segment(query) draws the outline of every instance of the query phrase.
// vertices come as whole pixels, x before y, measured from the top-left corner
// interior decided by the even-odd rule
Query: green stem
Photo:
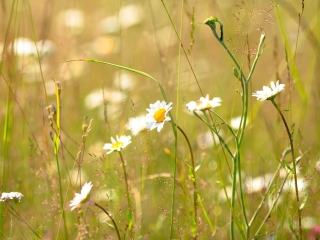
[[[201,88],[198,80],[195,73],[188,56],[183,45],[180,37],[175,27],[172,19],[169,13],[163,0],[161,0],[162,3],[168,16],[172,26],[178,39],[181,46],[183,50],[184,54],[185,55],[190,68],[192,72],[197,84],[202,96],[204,95]]]
[[[112,217],[108,212],[109,211],[106,211],[103,207],[98,204],[94,202],[93,202],[95,206],[96,206],[100,209],[105,213],[106,213],[108,217],[109,217],[113,224],[115,228],[117,234],[118,240],[121,240],[120,234],[116,223]]]
[[[133,237],[133,219],[132,214],[133,216],[132,209],[131,196],[130,194],[128,181],[126,169],[124,160],[123,159],[121,152],[119,150],[118,154],[119,153],[122,164],[125,180],[126,188],[127,202],[129,210],[129,225],[128,227],[131,232],[131,237]]]
[[[174,149],[174,162],[172,190],[172,200],[171,211],[171,215],[170,219],[171,223],[170,228],[171,226],[170,233],[170,239],[172,239],[173,233],[174,212],[175,198],[176,178],[176,172],[177,152],[177,132],[176,127],[173,121],[171,121],[172,129],[175,138]],[[80,59],[76,60],[71,60],[66,62],[77,61],[83,61],[88,62],[99,63],[108,65],[122,69],[141,75],[150,79],[156,82],[157,82],[164,100],[168,102],[166,94],[163,88],[159,82],[159,81],[150,75],[144,72],[134,69],[119,65],[111,63],[98,60],[90,59]],[[168,113],[170,118],[173,119],[171,112]]]
[[[284,124],[289,138],[291,150],[292,160],[293,166],[293,170],[295,187],[295,191],[296,199],[298,210],[298,214],[299,232],[299,236],[301,240],[302,240],[302,233],[301,214],[300,203],[298,186],[296,168],[296,166],[293,143],[293,134],[291,134],[286,121],[281,111],[276,103],[275,104],[274,97],[270,98],[270,99],[272,103],[275,107],[280,115],[282,120]]]
[[[274,180],[275,182],[276,177],[281,169],[282,165],[282,163],[280,163],[270,182],[267,184],[269,185],[258,207],[254,213],[249,223],[249,225],[247,229],[247,238],[249,237],[250,233],[250,229],[257,216],[261,209],[264,204],[268,198],[269,197],[269,193],[271,189],[273,186]],[[282,162],[283,158],[281,161]]]
[[[267,214],[266,215],[264,219],[255,233],[254,238],[255,239],[257,239],[260,231],[265,223],[266,223],[275,207],[281,195],[285,184],[288,177],[290,173],[290,170],[286,175],[277,194],[276,198]],[[297,160],[297,162],[298,164],[301,159],[301,158]]]
[[[197,185],[195,168],[194,157],[192,148],[189,140],[187,136],[183,130],[177,125],[176,126],[185,138],[187,142],[189,148],[191,159],[191,163],[192,177],[191,175],[193,186],[193,193],[194,211],[194,218],[195,230],[195,234],[194,239],[198,238],[197,237],[197,199],[198,192],[197,189]]]
[[[239,131],[237,137],[235,138],[236,142],[237,152],[235,158],[233,158],[233,174],[234,172],[233,179],[232,194],[231,205],[232,209],[231,210],[231,216],[230,232],[231,238],[234,238],[233,224],[234,204],[236,177],[236,171],[238,171],[239,180],[240,194],[241,204],[243,216],[246,224],[247,232],[247,237],[248,239],[249,230],[248,232],[249,226],[247,219],[242,187],[241,168],[240,154],[240,150],[245,130],[248,112],[248,84],[251,78],[257,63],[258,59],[262,52],[262,46],[264,42],[265,38],[264,34],[261,35],[260,42],[258,48],[257,54],[248,77],[246,78],[240,66],[234,57],[225,44],[223,40],[223,26],[221,22],[216,18],[210,16],[205,22],[211,29],[214,35],[227,52],[233,61],[241,75],[237,78],[240,80],[242,89],[242,103],[243,105]],[[220,27],[220,37],[217,33],[216,28],[216,23],[218,23]],[[238,170],[237,169],[236,165],[238,165]]]
[[[198,194],[197,193],[198,200],[203,212],[206,219],[209,225],[212,232],[212,235],[214,235],[216,231],[215,230],[207,213],[203,204],[202,199],[201,201],[201,196]]]
[[[174,212],[175,198],[176,180],[176,176],[177,160],[176,162],[177,154],[177,135],[175,135],[175,143],[174,160],[173,178],[172,199],[171,209],[170,226],[170,240],[172,240],[173,235],[174,217]]]
[[[195,117],[196,116],[206,124],[209,128],[209,129],[215,133],[219,139],[219,140],[225,148],[229,154],[232,158],[235,158],[229,147],[222,137],[220,135],[216,129],[207,121],[195,112],[194,113]],[[207,117],[205,113],[204,111],[204,115]]]
[[[4,151],[3,149],[2,170],[1,186],[1,190],[3,193],[6,189],[7,183],[7,175],[9,159],[9,152],[12,127],[12,123],[13,119],[12,116],[13,112],[13,108],[11,102],[11,97],[13,94],[10,90],[10,86],[11,82],[9,82],[8,87],[8,89],[6,107],[5,121],[4,126],[3,145]],[[9,33],[15,7],[16,1],[12,1],[12,2],[10,14],[6,31],[3,47],[2,52],[5,53],[6,44],[9,37]],[[4,204],[0,204],[0,232],[3,236],[4,234]],[[5,54],[2,54],[0,64],[0,75],[2,75],[3,74],[2,70],[4,61]]]
[[[57,126],[56,135],[54,141],[54,152],[56,160],[58,175],[59,182],[60,200],[60,207],[62,211],[62,215],[64,223],[65,240],[66,239],[68,239],[68,235],[66,218],[64,208],[64,203],[62,187],[61,179],[61,175],[59,163],[59,156],[58,158],[60,142],[61,120],[61,98],[60,100],[61,88],[60,83],[56,83],[55,85],[56,91],[56,102],[57,106],[56,119],[56,128]]]

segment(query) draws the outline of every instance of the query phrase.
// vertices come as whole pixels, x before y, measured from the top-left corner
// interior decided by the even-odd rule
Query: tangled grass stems
[[[174,145],[174,156],[173,171],[172,196],[171,213],[170,222],[171,220],[170,229],[171,227],[170,234],[170,239],[172,239],[173,233],[173,229],[175,202],[176,181],[177,158],[177,132],[176,127],[173,120],[172,122],[171,120],[172,129],[174,136],[175,140]],[[148,78],[154,81],[158,84],[159,87],[164,100],[168,103],[167,97],[165,91],[160,83],[160,82],[150,75],[144,72],[138,70],[115,64],[103,61],[91,59],[79,59],[75,60],[70,60],[65,62],[80,61],[98,63],[112,66],[138,74]],[[171,119],[173,119],[171,112],[168,113]]]
[[[298,217],[299,237],[302,240],[302,232],[301,213],[300,202],[298,186],[297,175],[296,165],[294,148],[293,143],[293,136],[294,132],[290,133],[287,123],[283,115],[281,110],[279,108],[274,99],[274,97],[273,96],[270,100],[280,115],[283,122],[285,126],[286,130],[290,143],[291,152],[293,167],[294,182],[295,188],[295,192],[297,207]]]
[[[16,211],[11,204],[7,203],[4,204],[7,206],[8,206],[9,211],[11,214],[13,216],[18,219],[18,220],[24,224],[32,231],[34,235],[40,239],[42,239],[34,228],[28,221],[19,214],[20,213]],[[11,232],[12,228],[10,228],[10,230]],[[10,233],[10,237],[12,234]]]
[[[56,120],[55,118],[56,127],[57,129],[53,131],[56,133],[54,139],[53,138],[54,144],[54,153],[57,167],[59,184],[60,198],[60,206],[62,213],[63,222],[64,228],[65,239],[69,239],[69,238],[66,219],[64,208],[64,201],[62,187],[60,167],[59,160],[59,149],[60,143],[61,123],[61,87],[60,83],[56,82],[55,84],[56,102]],[[54,122],[50,121],[51,128],[53,128],[53,123]],[[58,238],[59,231],[57,232],[57,236]]]
[[[194,214],[194,228],[193,233],[194,239],[197,239],[197,230],[198,226],[197,221],[197,199],[201,199],[201,198],[198,193],[197,186],[196,171],[195,167],[193,151],[189,140],[187,136],[180,126],[179,126],[176,124],[177,129],[180,131],[186,140],[188,145],[189,150],[191,159],[191,178],[193,186],[193,194]],[[205,211],[204,211],[207,221],[209,220],[208,224],[209,223],[211,230],[213,230],[212,224]],[[203,210],[204,210],[203,206],[203,203],[202,206],[201,204]]]
[[[112,222],[114,227],[117,234],[118,240],[122,240],[121,239],[118,227],[115,221],[111,215],[112,214],[107,213],[109,212],[101,206],[95,202],[93,202],[93,204],[103,211],[108,216]]]
[[[128,180],[125,163],[123,157],[121,153],[121,151],[118,151],[121,161],[123,169],[124,177],[125,177],[126,191],[128,208],[128,212],[129,210],[128,217],[128,222],[129,220],[128,229],[130,230],[131,238],[133,238],[133,214],[132,203],[131,196],[129,188]]]
[[[233,240],[234,238],[234,225],[233,225],[235,189],[236,183],[236,176],[238,172],[239,181],[241,205],[242,212],[244,220],[246,227],[246,234],[248,239],[248,233],[249,225],[246,211],[243,190],[242,183],[241,170],[241,166],[240,151],[243,138],[245,130],[248,113],[248,109],[249,95],[248,91],[249,87],[249,82],[255,69],[258,60],[263,51],[262,46],[265,40],[265,35],[263,32],[261,35],[257,53],[249,74],[247,78],[245,76],[242,69],[237,61],[224,42],[223,37],[223,25],[217,18],[211,17],[204,21],[211,29],[213,33],[216,38],[226,51],[235,64],[239,72],[235,72],[235,75],[241,83],[242,91],[241,99],[242,97],[242,111],[240,123],[240,127],[237,136],[235,137],[236,147],[236,152],[233,158],[233,174],[232,176],[233,180],[232,189],[231,208],[231,212],[230,216],[231,220],[230,229],[230,235]],[[220,37],[216,30],[216,24],[219,24],[220,30]],[[238,164],[238,169],[236,168]]]
[[[6,105],[4,127],[4,133],[3,138],[4,142],[3,147],[4,145],[3,152],[2,177],[1,179],[2,191],[6,191],[7,181],[7,173],[9,169],[8,163],[9,155],[10,141],[12,133],[12,120],[13,112],[12,99],[12,95],[15,93],[11,93],[10,88],[7,94],[6,103]],[[3,53],[8,41],[9,35],[15,7],[17,1],[12,1],[9,19],[8,22],[5,35],[3,47]],[[4,233],[4,207],[1,203],[0,208],[0,233]],[[3,75],[3,70],[4,54],[1,55],[0,74]],[[12,84],[12,80],[10,77],[8,87]]]

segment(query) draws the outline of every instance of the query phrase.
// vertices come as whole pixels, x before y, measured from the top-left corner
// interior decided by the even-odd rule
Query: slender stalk
[[[236,137],[235,136],[236,144],[236,154],[233,158],[233,182],[232,187],[231,212],[231,216],[230,233],[232,240],[234,237],[234,232],[233,228],[234,224],[233,222],[234,218],[234,200],[235,194],[236,174],[238,170],[240,193],[240,199],[242,211],[247,230],[247,239],[248,237],[248,230],[249,226],[245,207],[242,186],[241,167],[240,150],[245,130],[248,112],[248,105],[249,99],[248,88],[248,84],[251,78],[257,63],[258,59],[262,52],[262,46],[264,42],[265,38],[264,34],[261,35],[260,42],[258,48],[257,54],[248,77],[246,78],[239,64],[233,55],[227,47],[223,40],[223,26],[221,22],[216,18],[210,17],[205,22],[211,29],[213,33],[216,38],[224,48],[233,61],[237,68],[240,73],[239,79],[241,83],[242,91],[242,105],[243,105],[240,124],[240,128]],[[220,37],[216,30],[216,23],[218,23],[220,27]],[[238,71],[236,75],[239,75]],[[238,169],[236,168],[238,164]]]
[[[194,157],[192,148],[189,140],[187,136],[180,126],[176,125],[178,130],[180,131],[185,138],[187,142],[189,148],[191,159],[191,163],[192,177],[191,175],[193,186],[193,193],[194,211],[194,216],[195,232],[194,239],[197,239],[197,201],[198,196],[197,185],[195,168]]]
[[[61,120],[61,101],[60,97],[61,93],[61,88],[60,83],[56,83],[55,85],[56,91],[56,99],[57,109],[56,116],[56,128],[57,126],[56,135],[54,141],[54,151],[57,167],[59,184],[60,198],[60,207],[62,211],[62,215],[64,224],[65,239],[68,239],[68,235],[66,218],[64,208],[64,202],[62,189],[61,176],[60,168],[59,163],[59,156],[58,158],[60,142]]]
[[[215,234],[216,230],[214,228],[208,215],[203,204],[202,199],[201,201],[201,196],[198,194],[197,193],[198,200],[203,212],[206,219],[209,225],[212,232],[212,235]]]
[[[8,209],[11,214],[11,220],[12,224],[10,228],[10,232],[11,230],[12,231],[13,223],[13,216],[17,218],[17,219],[28,227],[39,239],[42,239],[38,234],[34,228],[27,220],[28,219],[23,218],[13,207],[12,205],[8,204]],[[12,236],[12,232],[10,234],[10,236]]]
[[[175,138],[174,147],[174,161],[172,185],[172,196],[171,213],[170,222],[171,220],[170,231],[170,239],[172,239],[173,233],[174,212],[175,198],[176,179],[177,151],[177,132],[176,127],[173,121],[171,121],[172,129]],[[92,59],[80,59],[76,60],[70,60],[65,62],[77,61],[81,61],[97,63],[105,64],[111,66],[115,67],[135,73],[141,75],[150,79],[154,81],[158,84],[159,87],[164,100],[168,103],[168,100],[164,89],[160,83],[155,78],[148,74],[144,72],[134,69],[119,65],[108,62]],[[173,119],[171,112],[168,113],[170,118]]]
[[[170,224],[170,240],[172,239],[173,235],[174,216],[174,212],[175,198],[176,180],[176,171],[177,167],[176,156],[176,150],[174,153],[174,163],[173,176],[173,180],[172,197],[171,211]],[[175,141],[175,149],[177,145],[177,141]]]
[[[133,212],[132,208],[131,197],[129,187],[127,175],[124,159],[123,161],[123,155],[122,157],[121,151],[117,152],[119,153],[122,164],[125,180],[126,188],[127,202],[129,210],[129,225],[128,227],[131,232],[131,236],[133,236],[133,219],[132,214],[133,216],[132,210]]]
[[[7,177],[9,158],[10,141],[12,132],[11,133],[13,117],[12,119],[13,109],[11,99],[13,92],[13,90],[11,94],[10,88],[11,82],[11,80],[8,85],[8,89],[6,107],[5,121],[4,125],[3,146],[3,152],[2,167],[1,174],[2,172],[1,183],[1,190],[4,191],[6,190],[7,182]],[[5,49],[7,41],[9,37],[9,34],[14,11],[15,7],[17,1],[13,0],[15,1],[12,1],[11,9],[5,36],[2,52],[3,52],[0,63],[0,74],[2,75],[3,74],[2,70],[4,62],[5,54]],[[4,234],[4,206],[2,203],[0,206],[0,233]]]
[[[161,0],[162,3],[168,16],[172,26],[179,41],[180,45],[182,48],[185,56],[192,72],[197,84],[202,96],[204,95],[201,88],[198,80],[195,73],[193,68],[186,51],[183,45],[180,37],[178,33],[178,32],[175,27],[172,19],[169,13],[163,0]]]
[[[291,134],[286,121],[281,111],[278,106],[275,102],[274,97],[270,99],[272,103],[275,107],[279,113],[284,124],[289,138],[291,150],[292,159],[293,167],[294,180],[295,186],[295,190],[296,200],[298,207],[298,216],[299,232],[299,236],[301,240],[302,238],[302,233],[301,214],[300,203],[298,186],[296,169],[296,165],[294,152],[293,141],[293,134]]]
[[[288,177],[290,173],[291,172],[287,172],[287,173],[284,179],[278,192],[275,200],[272,205],[272,206],[266,215],[256,232],[255,231],[254,239],[258,239],[257,238],[259,234],[259,233],[263,226],[270,217],[270,216],[278,201],[281,195],[285,184]],[[297,163],[299,163],[299,162],[301,158],[297,160]]]
[[[249,238],[250,233],[250,229],[257,216],[260,211],[262,207],[266,201],[269,195],[269,191],[270,191],[273,185],[274,180],[275,182],[276,177],[281,169],[282,165],[282,163],[280,163],[270,182],[268,188],[265,193],[258,207],[254,213],[249,223],[249,225],[247,229],[247,238]]]
[[[117,234],[118,240],[121,240],[120,234],[116,223],[112,217],[108,212],[107,210],[106,210],[101,206],[95,202],[93,202],[95,206],[96,206],[104,212],[109,217],[113,224],[115,228]]]

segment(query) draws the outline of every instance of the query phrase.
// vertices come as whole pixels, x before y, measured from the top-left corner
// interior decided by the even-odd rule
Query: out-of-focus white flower
[[[231,129],[232,128],[236,130],[238,130],[240,126],[241,118],[241,116],[237,116],[239,117],[232,118],[230,122]],[[248,123],[248,119],[246,122],[246,126]]]
[[[54,43],[55,42],[51,42],[53,41],[46,39],[48,40],[41,40],[37,42],[39,53],[41,56],[46,55],[44,56],[51,55],[56,49],[56,47]]]
[[[28,38],[24,38],[20,37],[22,38],[15,38],[13,42],[9,43],[8,48],[9,52],[13,51],[14,54],[21,57],[24,56],[32,56],[37,57],[37,47],[40,56],[52,54],[55,50],[55,45],[52,41],[48,40],[41,40],[35,43],[35,42]]]
[[[210,148],[216,144],[219,143],[219,139],[217,135],[216,134],[212,135],[211,131],[207,131],[206,133],[199,134],[197,138],[197,143],[200,149],[206,149]],[[221,135],[221,132],[220,133]]]
[[[221,99],[217,97],[216,97],[211,100],[209,100],[209,95],[207,94],[205,98],[203,97],[196,101],[190,101],[186,106],[190,112],[199,111],[203,111],[207,110],[212,109],[218,106],[221,106]]]
[[[152,130],[156,128],[159,133],[163,127],[165,122],[171,120],[171,118],[167,116],[168,112],[172,109],[171,104],[172,106],[172,102],[168,103],[167,105],[165,101],[160,102],[159,100],[153,104],[150,104],[150,109],[147,109],[148,113],[146,116],[146,124],[148,129]]]
[[[219,199],[220,201],[225,202],[229,199],[231,198],[232,192],[232,186],[226,186],[225,189],[221,189],[219,192]],[[227,197],[226,195],[227,193]]]
[[[285,88],[285,84],[279,84],[279,79],[276,83],[275,85],[273,81],[271,83],[271,88],[270,88],[267,86],[263,86],[263,90],[257,92],[252,94],[252,96],[257,97],[257,100],[263,101],[268,100],[275,97],[277,94]]]
[[[60,12],[58,16],[58,20],[59,24],[69,29],[69,33],[76,35],[80,34],[84,29],[85,25],[84,11],[77,9],[67,9],[67,10]]]
[[[98,27],[102,35],[103,34],[110,34],[118,32],[120,28],[120,25],[122,29],[126,29],[132,27],[141,23],[143,19],[143,12],[140,7],[134,4],[130,5],[128,5],[121,8],[118,14],[104,18],[98,23]]]
[[[9,193],[3,192],[0,199],[1,202],[11,201],[11,200],[20,202],[20,201],[23,196],[21,193],[17,192],[11,192]]]
[[[131,136],[127,136],[123,135],[119,137],[120,136],[116,135],[116,139],[115,140],[112,136],[111,139],[111,143],[106,143],[103,148],[103,149],[110,150],[106,153],[108,154],[112,153],[114,151],[120,151],[130,144],[131,142]]]
[[[79,184],[80,178],[82,182],[86,182],[88,179],[88,175],[85,171],[84,168],[81,168],[81,172],[79,172],[79,169],[74,169],[69,172],[70,178],[72,185],[76,185]],[[100,147],[101,149],[101,144]],[[96,155],[96,152],[95,153]]]
[[[129,118],[128,123],[126,125],[126,129],[131,130],[132,135],[134,136],[138,135],[139,132],[145,130],[147,128],[146,121],[146,116],[144,115],[140,116],[134,117],[133,118]]]
[[[36,56],[37,54],[36,45],[35,47],[34,41],[28,38],[16,38],[13,42],[9,44],[8,49],[9,51],[13,51],[17,56]]]
[[[80,207],[81,203],[84,203],[88,198],[88,196],[93,185],[92,186],[91,182],[89,182],[84,184],[81,190],[81,194],[75,193],[75,196],[73,200],[71,200],[69,206],[71,207],[71,211],[78,207]]]
[[[116,15],[112,16],[110,16],[103,19],[98,23],[98,28],[100,33],[101,31],[101,34],[110,34],[115,33],[119,31],[119,26],[118,19]]]
[[[103,104],[103,100],[105,99],[105,101],[113,103],[119,103],[126,99],[126,94],[123,93],[119,91],[110,89],[104,89],[102,94],[102,90],[101,89],[97,89],[86,96],[85,100],[85,104],[87,108],[92,109],[102,105]],[[104,99],[103,98],[104,95]]]
[[[100,189],[100,190],[95,192],[94,196],[93,196],[95,200],[100,201],[108,201],[113,200],[113,201],[118,199],[119,195],[118,197],[116,189]]]
[[[298,191],[303,193],[305,191],[303,191],[307,186],[307,182],[304,178],[298,177],[297,181]],[[295,183],[294,179],[290,179],[290,180],[288,179],[285,184],[284,186],[284,190],[291,191],[293,194],[295,191]]]
[[[128,5],[121,8],[119,12],[119,20],[122,28],[127,28],[132,27],[138,24],[142,21],[143,17],[143,12],[137,5],[133,4],[132,5]]]
[[[130,73],[123,71],[119,71],[114,74],[113,86],[119,89],[124,91],[128,91],[133,90],[136,84],[136,79],[134,75]]]
[[[260,192],[268,187],[273,175],[271,174],[265,174],[265,175],[252,178],[253,177],[247,177],[246,180],[246,185],[247,189],[246,190],[248,194],[257,193],[255,192]]]

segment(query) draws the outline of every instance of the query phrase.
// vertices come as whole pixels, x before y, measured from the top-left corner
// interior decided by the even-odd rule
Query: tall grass
[[[202,1],[150,1],[64,2],[10,1],[6,0],[1,2],[0,75],[0,129],[3,139],[0,145],[1,192],[19,192],[24,195],[19,203],[13,199],[0,199],[0,236],[4,239],[260,239],[268,238],[289,239],[315,239],[319,237],[318,188],[320,166],[318,110],[320,86],[317,80],[319,60],[319,3],[312,5],[306,1],[263,2],[238,0],[222,2]],[[150,130],[149,122],[136,132],[128,127],[128,119],[145,115],[157,100],[171,103],[172,110],[165,113],[171,122],[165,122],[161,130]],[[277,80],[286,85],[284,90],[262,102],[256,100],[251,94]],[[116,154],[108,154],[102,147],[115,135],[131,135],[131,143]],[[152,117],[161,123],[163,109]],[[215,97],[222,99],[214,108],[210,105]],[[79,202],[72,212],[70,204],[71,199]],[[84,185],[90,182],[92,186],[86,194]]]

